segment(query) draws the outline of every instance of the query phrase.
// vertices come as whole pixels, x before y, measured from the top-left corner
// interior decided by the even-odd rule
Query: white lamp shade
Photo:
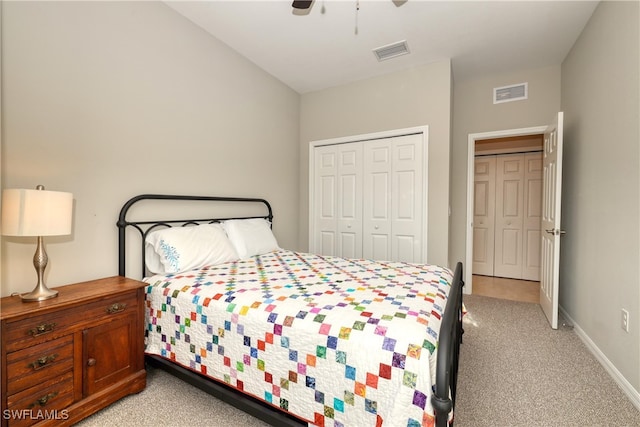
[[[3,235],[12,236],[44,236],[67,235],[71,233],[72,221],[73,197],[72,193],[42,190],[18,189],[5,189],[2,195],[2,222],[1,227]]]

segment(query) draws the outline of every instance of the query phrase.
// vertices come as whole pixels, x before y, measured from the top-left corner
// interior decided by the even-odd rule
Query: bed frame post
[[[462,289],[464,285],[462,263],[458,262],[456,266],[452,286],[442,320],[438,347],[435,392],[431,399],[436,416],[436,427],[447,427],[449,414],[455,407],[456,388],[460,346],[463,332],[462,323]]]

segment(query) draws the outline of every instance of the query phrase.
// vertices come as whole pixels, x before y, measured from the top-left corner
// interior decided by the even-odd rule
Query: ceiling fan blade
[[[313,1],[314,0],[308,0],[310,1],[304,0],[294,0],[292,4],[292,7],[296,9],[306,9],[310,8]]]

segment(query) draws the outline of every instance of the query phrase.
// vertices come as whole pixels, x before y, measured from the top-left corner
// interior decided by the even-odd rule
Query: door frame
[[[467,267],[465,270],[465,283],[464,292],[471,295],[473,285],[472,281],[473,269],[472,271],[473,259],[473,217],[474,195],[474,181],[475,147],[476,141],[490,139],[522,136],[543,134],[547,130],[548,125],[532,127],[485,132],[479,133],[472,133],[468,135],[467,185],[467,202],[466,225],[466,245],[465,264]]]

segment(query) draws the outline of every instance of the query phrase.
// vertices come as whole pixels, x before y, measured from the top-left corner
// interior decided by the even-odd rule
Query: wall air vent
[[[521,83],[521,84],[499,87],[493,89],[493,104],[508,102],[527,99],[528,97],[528,83]]]
[[[406,40],[404,40],[394,43],[374,49],[373,51],[378,61],[382,61],[406,54],[410,53],[408,47]]]

